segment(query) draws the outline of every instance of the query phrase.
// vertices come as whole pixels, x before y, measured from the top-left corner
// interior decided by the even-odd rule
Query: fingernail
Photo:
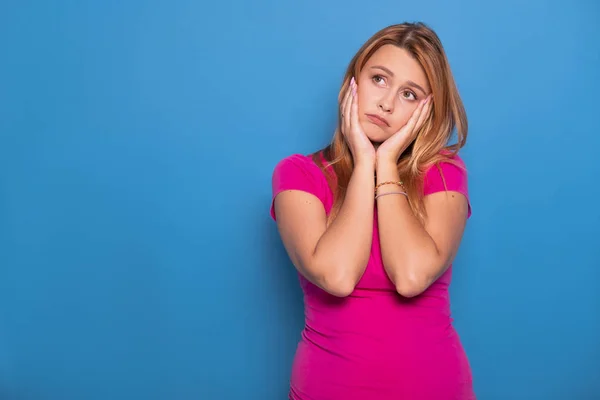
[[[351,79],[351,85],[354,86],[355,82],[355,80],[353,76]]]

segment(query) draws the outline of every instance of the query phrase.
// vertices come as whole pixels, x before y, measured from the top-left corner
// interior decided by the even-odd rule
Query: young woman
[[[451,280],[451,267],[470,213],[465,165],[457,153],[466,142],[467,120],[442,44],[437,36],[427,25],[406,23],[385,28],[368,40],[353,58],[347,70],[339,96],[339,123],[330,146],[309,156],[294,154],[280,161],[273,172],[271,215],[276,221],[284,246],[299,274],[305,301],[305,325],[293,365],[289,398],[301,400],[474,400],[470,366],[451,319],[448,288]],[[458,141],[450,146],[450,138],[455,129]]]

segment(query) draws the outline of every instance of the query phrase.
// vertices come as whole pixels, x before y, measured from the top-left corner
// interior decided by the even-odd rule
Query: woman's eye
[[[411,100],[416,100],[416,96],[413,92],[409,91],[404,91],[403,93],[402,91],[402,96],[404,99]]]
[[[378,83],[376,84],[382,83],[384,82],[384,78],[380,75],[375,75],[373,78],[373,82]]]

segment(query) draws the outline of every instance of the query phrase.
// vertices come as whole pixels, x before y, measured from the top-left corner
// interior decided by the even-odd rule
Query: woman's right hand
[[[341,131],[344,136],[352,154],[355,165],[364,162],[374,165],[376,158],[376,152],[374,146],[364,132],[359,121],[358,114],[358,106],[357,85],[354,78],[352,78],[345,95],[341,103]]]

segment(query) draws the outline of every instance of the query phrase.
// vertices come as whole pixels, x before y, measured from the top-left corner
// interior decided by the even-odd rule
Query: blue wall
[[[271,171],[278,160],[294,152],[309,153],[329,141],[335,118],[337,90],[346,65],[363,41],[386,24],[422,19],[436,29],[445,45],[470,118],[470,137],[463,155],[468,164],[474,212],[456,264],[452,294],[455,322],[471,360],[477,393],[482,400],[584,400],[600,398],[600,249],[598,92],[600,88],[600,7],[593,1],[472,2],[329,1],[280,2],[150,1],[2,2],[0,15],[0,399],[88,400],[105,399],[285,399],[290,365],[303,321],[301,295],[294,273],[268,214]]]

